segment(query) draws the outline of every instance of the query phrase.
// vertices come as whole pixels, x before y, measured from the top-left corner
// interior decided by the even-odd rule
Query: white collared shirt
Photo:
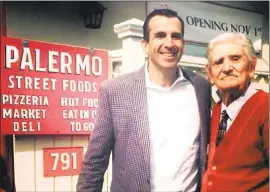
[[[198,184],[198,159],[200,124],[199,110],[194,87],[189,81],[185,79],[179,66],[179,76],[170,88],[165,88],[158,85],[151,81],[149,75],[146,64],[145,70],[147,94],[150,135],[150,152],[151,174],[151,191],[186,191],[195,191]]]
[[[230,104],[229,106],[225,106],[222,101],[221,112],[225,109],[229,117],[227,121],[227,132],[242,107],[257,91],[254,87],[250,84],[248,88],[244,94]]]

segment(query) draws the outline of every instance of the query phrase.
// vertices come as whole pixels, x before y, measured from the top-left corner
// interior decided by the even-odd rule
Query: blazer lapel
[[[135,126],[137,129],[136,133],[137,135],[139,146],[142,152],[146,167],[146,173],[149,179],[150,179],[150,143],[148,113],[147,102],[147,98],[145,82],[145,66],[144,66],[136,73],[133,89],[133,100],[134,112],[133,119],[136,124]]]

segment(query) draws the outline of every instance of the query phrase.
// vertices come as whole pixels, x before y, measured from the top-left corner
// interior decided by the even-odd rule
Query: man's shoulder
[[[201,75],[197,74],[189,69],[188,69],[185,67],[181,67],[181,70],[190,78],[196,78],[199,82],[204,84],[207,85],[211,86],[210,82],[204,77]]]
[[[266,92],[262,90],[258,90],[257,93],[252,96],[251,99],[253,98],[254,102],[254,104],[256,104],[261,107],[263,108],[267,108],[268,111],[269,101],[269,93]]]
[[[106,80],[101,83],[101,87],[105,89],[113,89],[125,86],[131,85],[131,84],[134,80],[136,76],[138,73],[138,71],[133,71],[135,72],[131,72],[124,74],[122,74],[118,76],[111,79]]]
[[[263,98],[263,102],[268,102],[269,100],[269,93],[265,91],[261,90],[258,90],[258,93],[261,95],[259,96]]]
[[[186,67],[181,67],[181,71],[182,70],[184,74],[187,78],[188,79],[192,81],[191,79],[193,79],[193,83],[195,81],[197,82],[197,86],[201,87],[201,88],[205,89],[206,92],[209,92],[209,89],[211,92],[212,87],[211,83],[204,77],[201,75],[195,73],[189,69],[185,68]]]

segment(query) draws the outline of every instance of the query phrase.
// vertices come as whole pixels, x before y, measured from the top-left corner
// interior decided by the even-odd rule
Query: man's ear
[[[145,54],[148,54],[148,42],[146,40],[142,39],[141,42],[141,46]]]
[[[253,78],[255,69],[257,64],[257,57],[252,57],[252,58],[249,64],[249,73],[251,80]]]
[[[210,64],[206,64],[205,67],[205,69],[207,73],[207,77],[211,84],[213,85],[214,83],[212,76],[211,69],[210,68]]]

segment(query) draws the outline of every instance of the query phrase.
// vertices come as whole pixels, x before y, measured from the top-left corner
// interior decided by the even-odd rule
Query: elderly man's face
[[[249,81],[253,76],[254,71],[256,63],[256,58],[253,59],[251,63],[249,63],[248,59],[244,52],[244,48],[242,45],[230,43],[225,43],[223,44],[219,44],[214,47],[212,51],[212,57],[210,65],[210,70],[208,71],[211,82],[215,84],[220,91],[229,90],[242,90]]]

